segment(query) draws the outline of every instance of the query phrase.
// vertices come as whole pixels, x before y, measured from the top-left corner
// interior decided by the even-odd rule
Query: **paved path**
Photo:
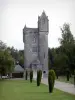
[[[73,84],[63,82],[55,81],[55,83],[54,87],[65,92],[72,93],[70,94],[75,94],[75,88]],[[48,81],[47,78],[43,78],[41,82],[44,84],[48,85]]]

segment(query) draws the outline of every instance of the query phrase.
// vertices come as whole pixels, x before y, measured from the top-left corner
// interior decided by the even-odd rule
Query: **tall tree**
[[[58,40],[60,40],[60,44],[63,46],[67,45],[68,44],[74,44],[75,42],[74,38],[70,30],[70,25],[65,23],[61,29],[62,34],[62,38],[60,39]]]
[[[75,49],[75,41],[70,29],[70,25],[65,23],[61,29],[62,34],[62,38],[60,40],[61,47],[63,51],[63,53],[66,53],[64,54],[68,56],[68,61],[69,59],[68,65],[69,69],[74,70],[75,68],[75,51],[74,53]]]
[[[0,50],[5,50],[7,47],[7,45],[3,42],[0,40]]]
[[[54,61],[51,49],[49,47],[48,49],[48,69],[49,69],[53,68],[54,62]]]
[[[6,48],[4,51],[4,49],[0,49],[0,72],[1,76],[6,74],[9,73],[9,75],[12,71],[14,67],[14,60],[11,55]]]

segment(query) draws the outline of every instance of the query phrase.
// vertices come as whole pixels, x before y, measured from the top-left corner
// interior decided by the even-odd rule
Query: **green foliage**
[[[19,51],[13,47],[7,47],[7,45],[1,41],[0,42],[0,73],[1,75],[5,75],[9,74],[9,77],[14,68],[14,64],[18,61],[19,61],[19,63],[23,68],[24,66],[24,50],[19,50]]]
[[[62,38],[60,40],[61,45],[63,45],[63,46],[67,44],[74,44],[74,38],[70,30],[70,25],[66,23],[63,25],[63,28],[61,28],[62,34]]]
[[[9,50],[0,50],[0,73],[1,75],[5,74],[9,74],[10,76],[10,74],[13,70],[14,66],[14,60],[11,55],[8,51]]]
[[[75,74],[75,69],[74,71],[74,76]]]
[[[1,75],[5,75],[9,74],[9,77],[14,68],[14,64],[18,61],[19,61],[19,63],[23,68],[24,66],[24,50],[19,50],[19,51],[13,47],[7,47],[7,45],[1,41],[0,42],[0,73]]]
[[[30,74],[30,81],[32,84],[33,76],[33,71],[31,69]]]
[[[69,65],[67,65],[68,61],[68,57],[63,53],[62,54],[60,53],[58,54],[56,54],[54,58],[54,67],[56,67],[56,70],[60,69],[61,73],[63,71],[64,73],[64,69]]]
[[[58,80],[60,70],[56,70],[56,76]]]
[[[48,77],[49,91],[51,94],[53,91],[53,78],[50,74]]]
[[[54,60],[53,55],[50,48],[48,48],[48,69],[50,70],[54,65]]]
[[[75,41],[73,36],[70,30],[70,28],[69,24],[66,24],[66,22],[63,26],[63,28],[61,28],[62,34],[62,39],[61,37],[60,41],[62,48],[63,46],[64,54],[68,56],[68,66],[70,70],[74,70],[75,68],[75,51],[74,53],[75,49]]]
[[[0,40],[0,50],[5,50],[7,47],[7,45]]]
[[[48,80],[49,88],[49,92],[52,93],[53,91],[55,80],[55,74],[54,70],[50,70],[48,74]]]
[[[70,72],[68,68],[66,70],[67,81],[69,81],[70,76]]]
[[[67,24],[65,23],[61,29],[62,35],[61,39],[59,39],[60,41],[60,46],[57,48],[53,48],[49,50],[49,55],[48,53],[49,58],[48,56],[49,62],[48,61],[49,66],[49,70],[51,68],[50,53],[50,51],[53,57],[54,62],[53,67],[53,69],[58,70],[60,70],[60,75],[64,74],[62,75],[64,75],[67,67],[68,68],[69,68],[70,72],[71,70],[72,75],[75,69],[75,41],[73,36],[70,30],[70,28],[69,24]]]
[[[11,47],[9,47],[7,48],[10,53],[14,59],[16,63],[18,61],[20,66],[24,67],[24,50],[18,50],[13,47],[9,48]]]
[[[53,78],[53,86],[54,86],[56,75],[55,76],[55,71],[51,69],[49,73],[49,76],[50,74]]]
[[[43,71],[39,70],[37,72],[37,86],[40,86],[42,76],[42,72]]]
[[[24,57],[22,55],[19,59],[19,64],[22,66],[24,66]]]
[[[74,87],[75,85],[75,69],[74,71]]]
[[[48,48],[48,68],[49,70],[51,66],[50,57],[50,48]]]
[[[42,75],[42,71],[40,70],[39,74],[40,72],[40,83],[41,81]]]
[[[28,78],[28,71],[26,69],[26,74],[25,77],[27,81]]]
[[[37,85],[38,87],[40,83],[39,82],[39,71],[37,71]]]

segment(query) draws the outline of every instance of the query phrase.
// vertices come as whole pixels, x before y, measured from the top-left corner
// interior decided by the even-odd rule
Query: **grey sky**
[[[65,22],[66,22],[70,23],[71,29],[72,32],[75,37],[75,27],[74,29],[75,25],[75,0],[0,0],[0,40],[4,41],[3,42],[7,43],[8,46],[13,46],[18,49],[22,49],[24,48],[23,39],[22,39],[23,37],[22,30],[26,23],[27,27],[37,27],[38,15],[41,15],[42,11],[44,10],[46,13],[49,19],[49,29],[48,42],[48,46],[51,47],[55,47],[59,46],[59,43],[58,38],[62,37],[61,36],[60,26],[61,28],[62,26]]]

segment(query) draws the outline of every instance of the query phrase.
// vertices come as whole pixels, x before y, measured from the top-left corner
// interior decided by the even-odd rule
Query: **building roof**
[[[38,32],[38,28],[30,28],[25,26],[23,30],[24,34],[26,31],[37,32]]]
[[[24,69],[18,64],[19,65],[15,65],[14,72],[24,72]]]

